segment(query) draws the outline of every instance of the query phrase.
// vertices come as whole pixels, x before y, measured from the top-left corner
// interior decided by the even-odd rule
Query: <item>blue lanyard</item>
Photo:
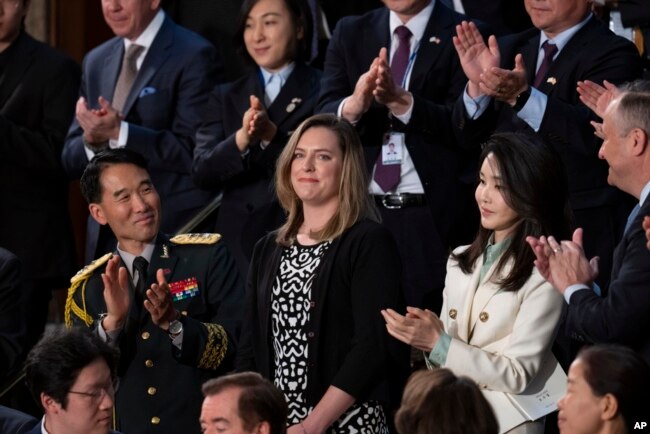
[[[409,76],[418,51],[419,49],[421,40],[419,40],[413,51],[409,57],[409,59],[403,78],[401,85],[402,89],[406,89],[406,85],[407,79]]]

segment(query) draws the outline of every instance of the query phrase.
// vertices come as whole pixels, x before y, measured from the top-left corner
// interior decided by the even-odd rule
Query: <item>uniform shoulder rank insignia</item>
[[[64,313],[64,320],[66,327],[70,328],[73,325],[72,314],[78,317],[86,326],[90,327],[93,323],[93,318],[88,313],[85,308],[85,287],[88,280],[94,271],[108,261],[113,255],[113,253],[108,253],[103,256],[91,262],[74,275],[71,279],[71,285],[68,291]],[[81,286],[81,298],[82,306],[79,306],[74,299],[75,294]]]
[[[170,239],[171,242],[178,245],[197,244],[205,244],[205,245],[218,243],[217,242],[221,239],[221,235],[216,233],[190,233],[186,234],[181,234],[174,237]]]
[[[93,261],[89,264],[84,267],[75,274],[71,279],[71,284],[74,284],[79,281],[85,279],[91,275],[93,271],[100,267],[110,259],[114,254],[109,252],[101,257]]]

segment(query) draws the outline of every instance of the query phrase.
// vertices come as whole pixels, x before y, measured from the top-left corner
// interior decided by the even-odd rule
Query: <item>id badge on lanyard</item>
[[[405,134],[400,132],[396,132],[391,129],[384,135],[382,146],[382,164],[387,165],[398,164],[402,163],[405,146]],[[402,88],[406,89],[406,83],[413,65],[419,46],[419,41],[415,48],[409,57],[409,61],[401,84]]]
[[[403,152],[405,144],[405,137],[404,133],[390,131],[384,135],[382,146],[382,162],[384,165],[401,164],[403,157]]]

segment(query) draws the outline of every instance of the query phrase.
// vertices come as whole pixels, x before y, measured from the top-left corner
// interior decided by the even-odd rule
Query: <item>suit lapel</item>
[[[540,32],[536,30],[535,33],[536,35],[528,39],[526,43],[522,46],[520,52],[523,57],[526,70],[527,77],[528,83],[533,83],[536,74],[536,70],[537,60],[539,53],[539,48]],[[514,53],[515,55],[518,53]],[[514,63],[514,56],[513,61]]]
[[[148,51],[145,58],[132,86],[124,106],[123,114],[127,114],[130,110],[139,96],[141,91],[156,73],[169,56],[174,37],[172,29],[173,24],[167,16]]]
[[[592,17],[568,42],[551,65],[546,76],[555,78],[555,82],[563,81],[563,77],[570,71],[565,65],[574,63],[574,59],[578,59],[585,46],[591,42],[589,37],[593,27],[599,25],[596,21],[596,17]],[[540,90],[547,94],[551,94],[556,85],[545,80],[540,86]]]
[[[435,6],[419,44],[418,50],[409,82],[409,90],[417,92],[425,83],[426,75],[431,67],[435,63],[447,44],[451,44],[452,29],[454,24],[452,11],[436,2]]]
[[[475,267],[470,279],[465,286],[464,291],[464,300],[457,315],[457,318],[462,319],[458,323],[458,331],[459,339],[465,342],[469,342],[470,330],[470,322],[471,308],[475,292],[479,284],[480,267]],[[477,261],[477,263],[482,263],[482,255]]]
[[[7,69],[0,91],[0,112],[3,112],[5,106],[23,78],[25,77],[26,73],[33,61],[36,48],[36,44],[23,32],[16,40],[13,46],[8,48],[11,52],[11,57],[9,60],[12,66]]]
[[[124,42],[122,38],[117,38],[114,42],[111,51],[104,60],[104,66],[102,70],[102,76],[100,82],[100,95],[112,102],[113,97],[118,76],[121,69],[121,65],[124,52]],[[89,104],[94,105],[96,101],[89,101]]]
[[[268,109],[269,118],[279,127],[284,121],[294,113],[303,102],[303,98],[311,93],[309,89],[311,84],[306,66],[300,62],[297,62],[295,67],[278,95]]]
[[[364,66],[366,71],[369,69],[373,59],[379,55],[379,52],[382,47],[386,47],[390,51],[391,42],[392,40],[390,32],[389,17],[389,10],[386,8],[382,8],[372,29],[371,37],[366,40],[366,44],[370,58],[370,62],[367,62]]]
[[[469,334],[472,334],[478,320],[481,312],[483,312],[494,296],[502,291],[502,287],[494,282],[493,275],[499,262],[500,258],[497,258],[488,270],[476,290],[476,293],[481,292],[475,295],[472,302],[476,304],[473,310],[476,315],[475,317],[471,317],[473,312],[467,312],[470,317],[470,320]],[[507,275],[510,271],[512,267],[512,262],[508,262],[496,278]],[[478,268],[480,274],[480,265]]]
[[[147,285],[149,286],[157,281],[156,273],[158,269],[162,269],[166,280],[169,284],[173,280],[175,269],[178,259],[167,236],[163,234],[159,234],[156,243],[151,259],[148,271]]]

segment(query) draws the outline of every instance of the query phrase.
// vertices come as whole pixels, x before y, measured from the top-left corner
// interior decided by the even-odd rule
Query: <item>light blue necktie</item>
[[[280,91],[282,85],[280,76],[277,74],[271,74],[265,86],[265,102],[267,106],[270,106],[276,98]]]
[[[632,224],[638,214],[640,210],[640,204],[637,203],[635,207],[633,209],[628,217],[625,229],[624,233],[625,232],[626,233]]]

